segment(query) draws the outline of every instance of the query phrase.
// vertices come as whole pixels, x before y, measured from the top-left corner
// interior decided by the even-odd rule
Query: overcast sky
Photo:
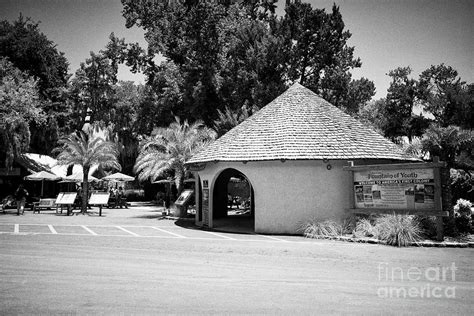
[[[415,77],[422,71],[432,65],[443,63],[450,65],[458,71],[462,79],[470,83],[474,83],[474,23],[474,0],[311,0],[312,7],[330,10],[334,2],[339,6],[347,29],[353,34],[348,44],[356,47],[354,54],[362,59],[362,68],[353,71],[354,78],[365,77],[375,82],[377,92],[375,98],[384,97],[390,81],[387,72],[399,66],[411,66]],[[122,5],[118,0],[0,0],[0,19],[14,21],[21,13],[26,17],[31,17],[33,21],[40,21],[40,29],[48,38],[56,43],[59,50],[64,52],[70,64],[70,73],[74,73],[80,63],[88,57],[90,51],[96,52],[105,47],[110,33],[114,32],[117,37],[125,37],[128,42],[138,42],[146,46],[142,30],[136,28],[126,29],[124,19],[121,14]],[[119,77],[123,80],[144,81],[142,76],[134,76],[122,67]],[[280,0],[280,10],[286,1]]]

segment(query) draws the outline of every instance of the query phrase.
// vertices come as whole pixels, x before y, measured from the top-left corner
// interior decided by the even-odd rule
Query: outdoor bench
[[[33,205],[33,213],[38,212],[39,214],[41,210],[45,210],[49,209],[56,208],[56,206],[55,199],[40,199],[40,201],[38,202],[34,202]],[[57,213],[57,208],[56,211]]]

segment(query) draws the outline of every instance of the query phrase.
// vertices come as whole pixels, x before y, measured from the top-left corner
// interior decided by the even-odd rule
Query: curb
[[[474,248],[474,242],[451,242],[445,241],[441,242],[435,241],[419,241],[421,242],[410,243],[409,246],[416,247],[429,247],[450,248]],[[340,241],[361,243],[376,244],[387,245],[387,242],[373,238],[361,238],[345,236],[336,236],[332,237],[328,236],[321,236],[313,239],[318,239],[335,240]],[[310,236],[306,238],[311,238]]]

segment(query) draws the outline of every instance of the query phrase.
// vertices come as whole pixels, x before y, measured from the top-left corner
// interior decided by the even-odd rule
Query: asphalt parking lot
[[[23,217],[12,214],[0,215],[0,315],[28,314],[99,314],[103,315],[158,314],[403,314],[471,314],[473,309],[472,300],[474,292],[473,248],[397,248],[379,245],[355,244],[334,241],[310,240],[297,236],[271,236],[252,234],[237,234],[200,230],[190,225],[181,225],[174,221],[161,219],[161,210],[151,206],[140,206],[125,210],[104,210],[104,216],[99,218],[95,209],[88,215],[66,216],[52,212],[33,214],[27,211]],[[417,272],[418,278],[408,278]]]
[[[7,223],[0,224],[0,234],[39,235],[68,235],[85,236],[108,237],[114,236],[117,237],[154,238],[206,239],[217,240],[244,241],[291,242],[303,242],[308,240],[298,236],[274,236],[258,234],[240,234],[208,231],[197,228],[186,228],[174,225],[170,221],[166,225],[160,224],[151,226],[123,225],[74,225],[23,223]]]

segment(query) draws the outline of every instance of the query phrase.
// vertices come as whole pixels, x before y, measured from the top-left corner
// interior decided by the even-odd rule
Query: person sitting
[[[113,187],[112,186],[109,190],[109,197],[108,204],[108,208],[114,208],[116,205],[116,198],[115,191]]]
[[[122,187],[119,187],[119,188],[116,195],[117,203],[118,207],[119,205],[121,209],[123,205],[126,208],[128,208],[126,201],[125,193],[124,192]]]

